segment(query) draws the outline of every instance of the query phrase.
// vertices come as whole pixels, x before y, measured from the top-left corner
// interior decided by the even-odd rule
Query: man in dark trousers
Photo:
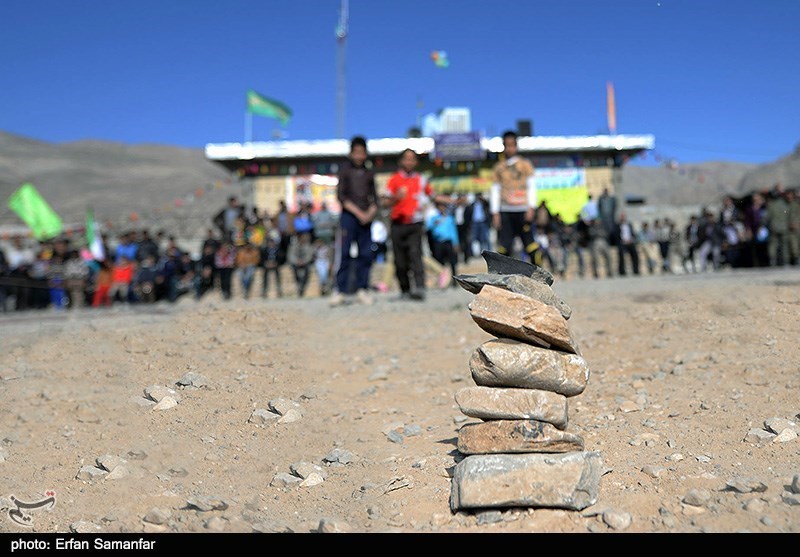
[[[481,192],[477,193],[473,202],[466,207],[464,214],[464,220],[469,224],[469,239],[466,247],[470,252],[471,257],[479,256],[480,252],[485,250],[487,251],[491,250],[489,234],[490,226],[489,220],[490,216],[489,203]],[[479,254],[472,251],[474,243],[478,243]]]
[[[613,244],[613,238],[617,223],[616,219],[617,207],[617,200],[615,196],[610,195],[608,188],[604,188],[597,202],[599,219],[609,237],[609,242]]]
[[[631,224],[627,219],[625,212],[620,213],[619,220],[615,228],[614,233],[615,242],[618,249],[618,271],[620,276],[626,276],[626,257],[630,259],[631,267],[634,275],[640,275],[639,264],[639,259],[636,232]]]
[[[371,243],[371,224],[378,212],[377,197],[374,173],[364,165],[368,157],[366,139],[357,135],[351,140],[350,153],[347,161],[342,164],[338,177],[337,198],[342,207],[339,224],[336,247],[336,260],[338,264],[336,274],[336,288],[329,301],[330,306],[341,305],[345,301],[344,296],[355,293],[358,301],[366,305],[371,304],[372,300],[368,293],[370,268],[372,263]],[[355,270],[355,288],[351,287],[350,280],[351,270]]]
[[[534,175],[534,168],[531,162],[518,154],[517,135],[514,131],[506,131],[503,135],[504,157],[494,165],[490,199],[490,209],[493,225],[498,231],[497,252],[514,258],[514,240],[520,238],[525,254],[533,264],[541,265],[541,254],[538,243],[534,239],[532,226],[536,204],[536,189]]]

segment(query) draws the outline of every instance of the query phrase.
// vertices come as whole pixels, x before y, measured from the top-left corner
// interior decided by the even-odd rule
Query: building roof
[[[232,143],[211,143],[206,145],[205,150],[206,157],[213,161],[243,161],[263,159],[286,159],[347,157],[351,142],[347,139],[331,139],[329,140],[304,140]],[[594,135],[592,136],[518,136],[518,149],[524,153],[553,153],[603,151],[637,151],[654,149],[654,135]],[[406,148],[410,148],[420,154],[426,154],[434,151],[434,139],[430,137],[419,138],[381,138],[367,140],[367,149],[371,156],[397,155]],[[503,149],[502,136],[481,139],[483,148],[488,152],[500,153]]]

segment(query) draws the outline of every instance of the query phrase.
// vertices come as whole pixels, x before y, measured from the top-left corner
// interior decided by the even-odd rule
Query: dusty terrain
[[[800,423],[800,361],[796,339],[800,333],[800,275],[795,268],[684,275],[558,281],[552,286],[574,309],[570,325],[592,370],[586,392],[569,400],[570,431],[583,435],[587,450],[601,451],[607,471],[602,477],[597,503],[582,511],[546,509],[500,509],[452,514],[448,504],[458,428],[466,421],[452,397],[459,388],[473,384],[467,363],[473,350],[491,337],[474,324],[466,307],[474,295],[460,289],[432,292],[425,303],[394,301],[395,293],[379,294],[374,305],[329,308],[324,299],[182,300],[173,306],[0,316],[0,435],[1,503],[41,500],[48,489],[56,492],[54,508],[30,510],[28,529],[0,516],[0,531],[11,532],[294,532],[331,531],[370,532],[517,533],[522,532],[799,533],[800,495],[792,493],[792,480],[800,471],[800,440],[785,432],[776,443],[765,433],[765,423]],[[119,471],[92,479],[77,479],[80,470],[106,455],[123,458]],[[176,389],[177,406],[159,412],[143,396],[153,384]],[[248,422],[255,409],[269,410],[271,403],[293,419]],[[301,461],[317,466],[322,482],[312,474],[303,486],[292,472]],[[196,388],[175,385],[188,371],[200,374],[207,384]],[[764,430],[760,442],[750,430]]]

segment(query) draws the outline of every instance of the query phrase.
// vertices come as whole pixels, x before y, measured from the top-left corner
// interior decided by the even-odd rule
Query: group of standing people
[[[238,273],[243,298],[250,298],[260,273],[260,296],[267,299],[273,291],[275,297],[283,297],[285,288],[281,270],[286,266],[290,267],[294,283],[294,293],[299,297],[306,296],[313,272],[319,277],[319,295],[326,295],[330,292],[332,256],[336,219],[324,203],[314,212],[310,203],[300,203],[296,211],[292,213],[282,200],[275,215],[249,213],[235,196],[230,196],[227,207],[219,211],[213,220],[218,230],[210,229],[202,247],[201,265],[203,270],[196,294],[198,299],[218,284],[224,299],[232,298],[234,276]]]

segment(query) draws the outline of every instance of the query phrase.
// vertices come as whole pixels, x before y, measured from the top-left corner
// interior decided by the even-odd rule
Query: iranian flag
[[[105,258],[105,252],[102,237],[98,226],[95,220],[93,211],[91,208],[87,210],[86,221],[86,235],[88,248],[93,258],[98,261],[103,261]]]

